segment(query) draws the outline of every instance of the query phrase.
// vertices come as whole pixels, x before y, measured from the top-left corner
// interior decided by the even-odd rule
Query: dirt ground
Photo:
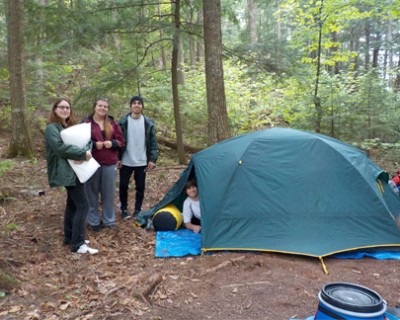
[[[214,319],[266,319],[283,320],[291,318],[303,319],[315,313],[318,306],[318,293],[325,284],[333,282],[349,282],[363,285],[379,293],[389,306],[400,305],[400,261],[389,260],[383,261],[367,258],[359,260],[325,258],[324,262],[329,273],[325,274],[319,259],[290,255],[267,253],[217,253],[209,255],[178,258],[154,258],[155,232],[134,227],[131,221],[117,220],[118,230],[103,230],[99,233],[87,232],[92,247],[100,249],[99,255],[72,255],[67,247],[62,244],[63,211],[66,197],[65,190],[48,188],[43,146],[39,141],[35,146],[38,158],[35,162],[17,158],[12,171],[2,176],[0,186],[0,269],[13,275],[20,282],[16,289],[0,288],[0,319],[157,319],[161,320]],[[145,201],[145,209],[156,204],[178,177],[182,167],[161,159],[158,167],[148,174],[148,184]],[[0,142],[0,160],[5,160],[6,140]],[[167,152],[161,151],[162,159]],[[133,200],[133,190],[129,197]]]

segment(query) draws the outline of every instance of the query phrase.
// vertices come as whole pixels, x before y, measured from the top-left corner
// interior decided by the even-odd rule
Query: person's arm
[[[126,149],[127,141],[128,140],[127,131],[126,117],[123,117],[118,121],[118,125],[121,130],[123,140],[123,144],[120,146],[118,156],[119,161],[118,162],[117,166],[119,169],[122,165],[121,163],[122,157]]]
[[[59,129],[57,127],[55,124],[51,124],[46,127],[45,132],[45,138],[49,146],[53,151],[56,155],[62,158],[74,160],[85,160],[89,157],[86,150],[73,145],[67,145],[62,141]],[[90,150],[88,153],[90,154]]]
[[[156,138],[156,133],[154,124],[151,126],[149,138],[150,139],[149,144],[150,142],[150,153],[149,162],[152,162],[154,165],[154,167],[156,162],[157,162],[159,150],[158,148],[158,144]]]
[[[201,229],[201,226],[192,224],[191,221],[193,216],[192,212],[190,208],[190,198],[186,198],[183,204],[182,215],[185,228],[191,230],[196,233],[199,233]]]
[[[120,126],[117,122],[113,121],[113,136],[111,140],[112,146],[111,144],[111,149],[115,150],[119,150],[123,145],[124,147],[124,140],[121,127]]]
[[[186,222],[188,223],[184,223],[186,229],[192,230],[193,232],[198,233],[201,231],[201,226],[199,225],[195,225],[190,222]]]

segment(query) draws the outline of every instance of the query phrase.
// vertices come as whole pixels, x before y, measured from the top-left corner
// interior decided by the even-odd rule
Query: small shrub
[[[5,173],[11,170],[13,166],[13,161],[11,160],[0,160],[0,177]]]

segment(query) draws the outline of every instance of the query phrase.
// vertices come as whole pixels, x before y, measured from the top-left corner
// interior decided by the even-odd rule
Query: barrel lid
[[[366,287],[350,283],[346,283],[332,283],[324,285],[320,295],[322,300],[331,305],[344,310],[362,313],[369,313],[381,311],[385,308],[384,302],[378,293]]]

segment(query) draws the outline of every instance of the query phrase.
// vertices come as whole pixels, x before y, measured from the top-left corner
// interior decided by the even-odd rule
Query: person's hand
[[[193,225],[192,228],[193,232],[198,233],[201,231],[201,226],[197,225]]]
[[[153,170],[156,166],[154,163],[150,161],[147,166],[147,171]]]
[[[117,163],[117,169],[121,169],[122,167],[122,163],[123,162],[119,161]]]
[[[86,151],[86,161],[89,161],[92,157],[92,155],[90,151]]]
[[[105,148],[110,149],[112,146],[112,142],[108,140],[106,141],[104,141],[103,144]]]
[[[96,147],[97,150],[101,150],[103,148],[104,144],[104,142],[100,141],[98,141],[95,143]]]

